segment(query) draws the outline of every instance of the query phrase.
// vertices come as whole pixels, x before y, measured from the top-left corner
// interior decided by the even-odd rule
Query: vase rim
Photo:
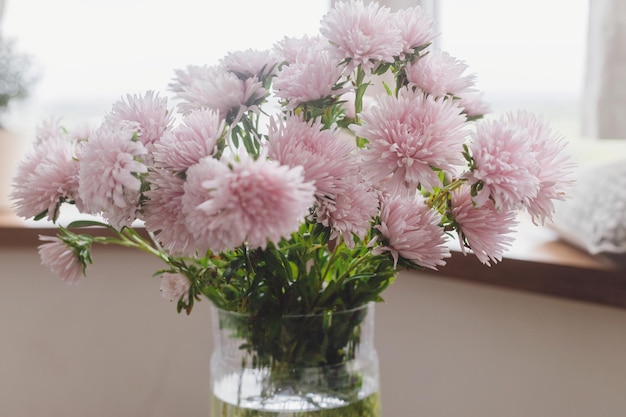
[[[344,310],[336,311],[324,311],[319,313],[305,314],[288,314],[280,316],[286,318],[294,318],[309,317],[322,316],[330,314],[332,315],[343,314],[348,314],[356,311],[365,310],[369,308],[374,308],[375,302],[371,301],[366,303],[359,306]],[[225,309],[218,306],[211,302],[211,307],[220,312],[224,312],[230,314],[228,315],[243,317],[250,316],[250,313],[244,313]]]

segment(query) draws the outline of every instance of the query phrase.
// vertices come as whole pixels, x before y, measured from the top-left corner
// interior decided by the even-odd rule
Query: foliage
[[[20,53],[16,48],[16,41],[0,36],[0,114],[7,109],[11,101],[27,97],[30,89],[36,80],[36,77],[32,70],[32,58],[28,55]]]

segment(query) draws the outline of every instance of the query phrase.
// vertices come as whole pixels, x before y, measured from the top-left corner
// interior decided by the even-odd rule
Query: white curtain
[[[5,6],[5,0],[0,0],[0,30],[2,27],[2,23]]]
[[[585,94],[583,102],[583,135],[592,138],[626,138],[626,0],[589,0],[588,48],[587,52]]]

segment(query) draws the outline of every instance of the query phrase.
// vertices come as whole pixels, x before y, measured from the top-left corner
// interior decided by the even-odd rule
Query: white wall
[[[553,417],[623,417],[626,413],[626,363],[623,352],[626,345],[626,311],[459,282],[432,275],[402,275],[386,293],[387,303],[377,306],[377,345],[381,360],[384,416],[389,417],[504,417],[548,416]],[[89,278],[72,288],[51,277],[40,265],[35,248],[0,248],[0,416],[93,417],[162,417],[176,415],[208,416],[208,367],[211,344],[206,303],[200,303],[190,317],[176,314],[174,304],[162,299],[152,272],[161,265],[146,255],[113,249],[95,251],[95,263]]]
[[[626,362],[624,358],[626,311],[602,307],[450,280],[432,275],[415,277],[404,275],[389,292],[387,303],[379,308],[378,343],[383,359],[383,407],[387,407],[385,416],[475,417],[618,417],[626,415]]]

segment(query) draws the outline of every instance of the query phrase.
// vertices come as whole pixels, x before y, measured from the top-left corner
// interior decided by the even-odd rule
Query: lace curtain
[[[622,0],[589,0],[588,38],[586,68],[585,96],[583,102],[583,135],[592,138],[626,138],[626,2]]]

